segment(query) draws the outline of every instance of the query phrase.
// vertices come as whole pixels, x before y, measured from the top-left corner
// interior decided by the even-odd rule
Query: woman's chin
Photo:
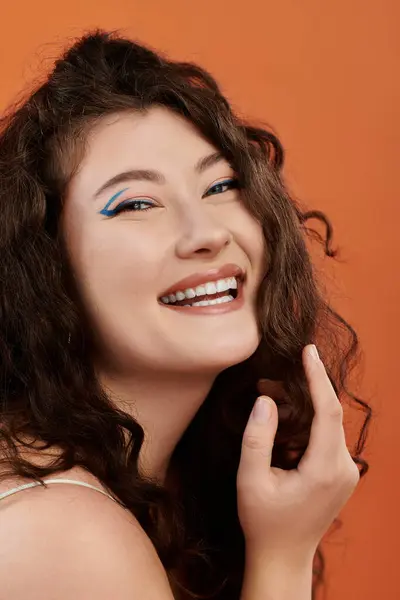
[[[259,344],[259,337],[255,336],[247,338],[234,339],[227,335],[225,339],[216,340],[203,346],[198,345],[190,349],[185,355],[185,363],[192,366],[194,370],[203,370],[217,373],[246,360],[254,354]]]

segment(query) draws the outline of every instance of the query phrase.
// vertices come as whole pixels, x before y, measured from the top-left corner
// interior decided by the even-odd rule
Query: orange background
[[[55,58],[66,36],[77,36],[89,27],[124,28],[127,34],[169,53],[171,57],[199,62],[214,74],[232,103],[242,113],[273,124],[287,151],[287,176],[293,190],[308,206],[326,211],[333,222],[342,260],[333,267],[326,265],[335,305],[357,330],[365,354],[363,377],[357,391],[373,405],[376,414],[366,454],[372,468],[342,513],[343,527],[327,543],[329,600],[389,600],[400,597],[398,557],[400,489],[396,443],[400,436],[395,432],[400,419],[397,353],[400,332],[397,308],[400,300],[399,253],[400,181],[399,152],[400,148],[399,5],[395,0],[281,0],[213,1],[172,0],[72,0],[62,3],[46,0],[16,1],[1,7],[0,67],[1,71],[0,104],[2,108]]]

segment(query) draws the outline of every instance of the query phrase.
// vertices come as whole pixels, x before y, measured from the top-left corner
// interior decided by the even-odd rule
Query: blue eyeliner
[[[108,208],[116,198],[122,194],[124,192],[130,188],[126,188],[114,194],[105,206],[99,213],[100,214],[107,216],[113,216],[115,212],[115,210],[114,209],[110,210]]]
[[[109,206],[113,203],[113,201],[129,188],[124,188],[126,189],[121,190],[112,196],[104,207],[99,213],[105,216],[110,217],[114,216],[116,214],[121,211],[114,209],[109,210]],[[206,196],[208,196],[210,191],[211,190],[218,186],[224,185],[231,184],[231,188],[229,189],[240,188],[238,179],[234,178],[229,178],[227,179],[216,183],[207,191]],[[139,202],[144,202],[148,204],[149,202],[141,200],[136,200]]]

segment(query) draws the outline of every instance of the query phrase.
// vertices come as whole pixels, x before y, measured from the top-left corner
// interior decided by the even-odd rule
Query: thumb
[[[265,469],[271,466],[271,459],[274,440],[276,434],[278,423],[278,413],[277,406],[273,400],[266,396],[259,396],[256,401],[243,434],[239,471],[243,473],[249,470],[262,469],[265,474]]]

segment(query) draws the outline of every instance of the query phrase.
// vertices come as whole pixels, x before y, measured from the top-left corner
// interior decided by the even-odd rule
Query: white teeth
[[[238,287],[237,281],[235,277],[232,277],[231,279],[229,288],[232,289],[237,289]]]
[[[202,301],[196,302],[191,305],[192,307],[199,306],[206,306],[223,303],[230,302],[234,300],[233,296],[229,295],[215,299],[215,300],[206,301]]]
[[[196,297],[196,293],[194,289],[193,288],[190,288],[186,289],[184,293],[185,293],[186,298],[190,299]]]
[[[238,282],[236,277],[230,277],[211,282],[207,282],[194,288],[188,288],[184,291],[180,290],[170,295],[161,297],[161,301],[166,304],[173,303],[184,300],[185,298],[192,299],[198,296],[211,295],[227,291],[231,289],[238,289]]]
[[[218,280],[216,283],[216,288],[218,293],[223,292],[229,290],[230,284],[230,280],[231,278],[223,280]],[[233,278],[235,281],[236,282],[235,278]]]
[[[206,294],[209,295],[216,294],[217,292],[217,288],[215,283],[213,282],[211,283],[206,283],[205,286]]]
[[[200,285],[195,288],[196,297],[197,296],[206,295],[206,290],[204,285]]]

